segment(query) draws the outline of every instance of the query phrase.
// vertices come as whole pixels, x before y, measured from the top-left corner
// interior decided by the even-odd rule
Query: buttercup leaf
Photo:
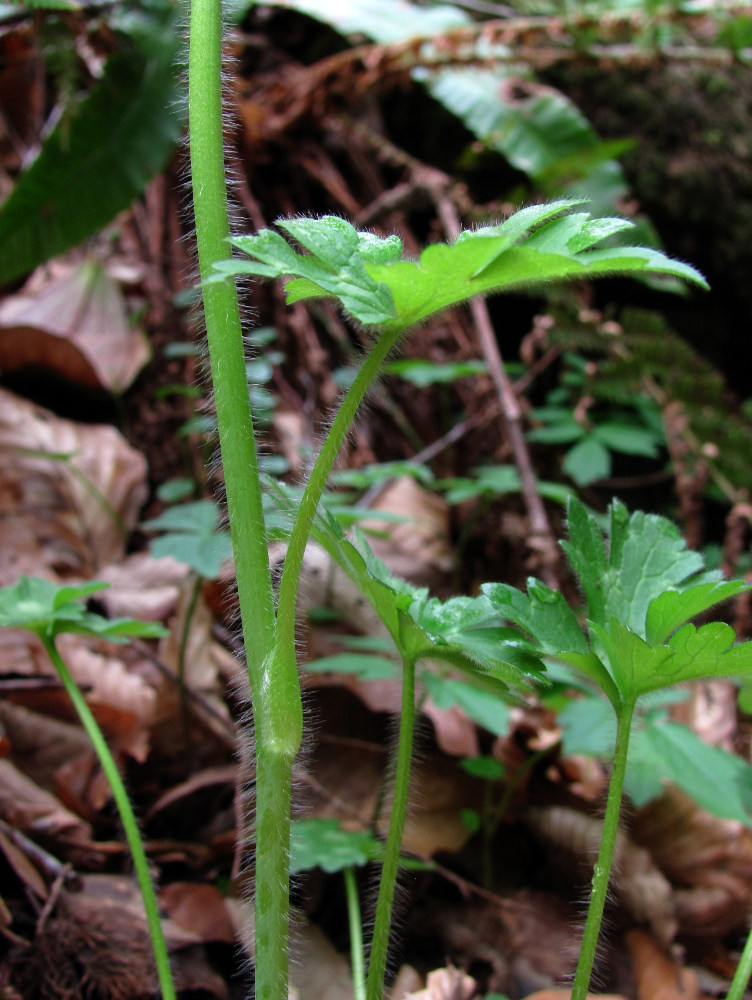
[[[255,274],[265,278],[286,277],[289,303],[315,297],[335,297],[356,320],[368,325],[397,324],[398,329],[420,322],[436,312],[480,294],[487,294],[548,281],[638,272],[674,275],[706,288],[705,279],[691,266],[672,260],[657,250],[638,247],[591,249],[604,239],[631,227],[630,221],[619,218],[592,219],[588,211],[569,212],[585,203],[582,199],[569,199],[524,208],[500,224],[463,232],[453,244],[436,244],[425,248],[418,261],[401,260],[402,245],[397,237],[382,238],[358,231],[345,220],[332,216],[315,219],[282,220],[276,224],[308,251],[300,255],[277,233],[265,229],[256,236],[233,238],[232,243],[249,258],[219,262],[209,282],[235,274]]]

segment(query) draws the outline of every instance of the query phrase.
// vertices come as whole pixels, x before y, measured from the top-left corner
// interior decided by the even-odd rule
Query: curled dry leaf
[[[368,541],[375,553],[389,568],[392,573],[416,585],[432,588],[445,581],[454,564],[454,551],[450,543],[449,526],[449,505],[442,497],[424,488],[412,476],[403,476],[388,484],[369,509],[381,511],[404,518],[403,522],[391,523],[362,521],[364,528],[374,527],[385,537],[374,537]]]
[[[75,384],[89,388],[102,388],[118,395],[129,387],[151,356],[146,336],[129,321],[125,299],[117,282],[113,280],[99,262],[91,258],[74,265],[60,261],[37,270],[20,294],[7,297],[0,307],[0,364],[7,372],[30,366],[43,366]]]
[[[0,496],[5,516],[0,524],[0,585],[12,584],[21,574],[92,578],[100,567],[123,558],[128,533],[134,528],[147,494],[147,470],[145,458],[126,443],[113,427],[79,424],[59,417],[0,388]]]
[[[432,971],[427,976],[426,988],[406,995],[403,1000],[470,1000],[477,987],[476,981],[470,976],[455,967],[449,967]]]
[[[189,693],[192,717],[197,718],[226,745],[229,739],[234,744],[234,729],[224,697],[224,678],[238,676],[239,681],[247,682],[247,676],[236,659],[213,638],[212,629],[214,619],[201,594],[192,604],[192,581],[188,579],[181,590],[175,618],[171,621],[169,634],[160,642],[159,658],[176,680],[163,680],[159,687],[156,713],[159,723],[154,737],[165,747],[177,745],[185,739],[184,721],[179,676]],[[203,728],[196,738],[206,737]]]
[[[700,1000],[700,992],[696,975],[690,970],[681,966],[662,951],[647,933],[635,930],[628,933],[626,939],[631,954],[635,978],[637,985],[637,1000]]]
[[[180,882],[173,882],[162,889],[160,893],[160,904],[169,917],[179,926],[189,931],[203,942],[218,941],[233,944],[236,940],[234,926],[224,898],[217,888],[209,884]]]
[[[154,724],[157,697],[154,689],[140,674],[137,663],[126,664],[122,659],[99,651],[92,644],[75,635],[61,635],[58,640],[58,647],[75,681],[86,693],[86,698],[114,753],[125,754],[143,763],[149,752],[150,731]],[[145,671],[150,668],[144,662],[143,667]]]
[[[157,622],[164,621],[175,611],[181,586],[190,572],[186,566],[171,557],[154,558],[145,552],[130,555],[121,562],[97,570],[97,578],[111,585],[96,596],[109,617],[125,617],[143,621]]]
[[[650,803],[635,815],[632,827],[633,836],[648,847],[652,856],[673,885],[676,913],[681,934],[708,936],[722,935],[746,925],[752,905],[752,832],[736,821],[715,817],[703,810],[678,788],[669,785],[661,797]]]
[[[413,798],[414,807],[407,817],[403,841],[405,848],[422,858],[430,858],[442,851],[457,852],[466,844],[472,834],[462,818],[462,810],[469,807],[479,808],[480,804],[476,789],[467,779],[467,775],[453,762],[448,767],[446,758],[437,753],[430,753],[414,765]],[[382,831],[386,835],[386,821]]]
[[[614,893],[619,900],[639,922],[647,924],[660,942],[667,946],[677,933],[676,903],[672,886],[648,851],[638,846],[623,832],[619,832],[615,845],[614,870],[619,875],[614,884]],[[557,855],[578,860],[584,864],[583,873],[596,861],[602,833],[602,821],[565,806],[552,806],[544,808],[527,810],[526,818],[534,830],[557,849]]]
[[[56,797],[41,788],[25,775],[10,760],[0,760],[0,817],[12,827],[19,829],[33,839],[41,835],[47,843],[59,836],[68,840],[89,841],[92,835],[91,827],[65,808]]]
[[[0,719],[10,743],[14,760],[21,763],[25,774],[44,788],[55,789],[57,770],[66,761],[91,754],[91,743],[80,725],[60,720],[3,699],[0,703]]]

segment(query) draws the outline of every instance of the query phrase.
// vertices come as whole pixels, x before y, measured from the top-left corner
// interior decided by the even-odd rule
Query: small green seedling
[[[345,882],[351,950],[351,961],[355,999],[365,1000],[366,994],[364,947],[360,904],[355,869],[370,863],[382,861],[384,854],[384,844],[369,832],[343,830],[338,820],[330,818],[308,818],[291,821],[290,866],[291,873],[320,868],[330,874],[342,871]],[[405,868],[424,869],[432,867],[429,863],[402,858],[401,863]]]
[[[482,591],[499,614],[516,624],[537,648],[540,655],[555,658],[575,668],[604,692],[616,716],[616,743],[600,851],[594,870],[590,903],[572,995],[573,1000],[584,1000],[588,989],[611,870],[634,715],[639,700],[665,688],[695,679],[752,673],[752,642],[735,645],[734,629],[722,622],[714,622],[697,627],[688,620],[751,588],[741,580],[725,581],[719,571],[705,571],[702,555],[689,549],[675,525],[662,517],[636,512],[630,516],[620,501],[611,503],[607,545],[595,519],[579,501],[572,497],[568,511],[569,541],[562,544],[584,594],[586,623],[584,629],[562,594],[531,578],[526,594],[501,582],[485,584]]]
[[[106,588],[109,584],[94,581],[78,586],[61,586],[45,579],[22,576],[16,584],[0,589],[0,627],[23,628],[35,634],[41,641],[67,693],[94,748],[112,791],[131,853],[145,911],[155,957],[158,979],[164,1000],[174,1000],[176,995],[171,973],[167,949],[160,921],[158,905],[150,875],[148,861],[133,810],[117,766],[93,714],[57,648],[56,640],[59,635],[69,633],[100,638],[112,642],[123,642],[133,637],[157,638],[166,633],[160,625],[124,618],[108,619],[87,610],[83,602],[94,594]]]
[[[653,401],[645,397],[636,397],[632,409],[610,407],[607,412],[587,412],[579,414],[577,408],[579,402],[588,395],[587,361],[580,356],[568,353],[564,357],[570,369],[562,375],[562,384],[547,395],[546,405],[530,411],[530,419],[538,425],[526,434],[529,441],[555,445],[567,445],[561,468],[580,488],[612,475],[613,453],[657,459],[665,448],[665,438],[660,411]]]
[[[190,750],[188,703],[185,683],[187,650],[191,623],[204,580],[214,580],[218,578],[221,568],[232,556],[232,545],[229,531],[220,528],[220,511],[213,500],[200,500],[169,508],[157,517],[141,523],[144,529],[164,532],[150,543],[150,551],[155,558],[169,556],[186,565],[192,570],[192,583],[180,637],[178,652],[178,680],[180,691],[183,732],[186,750]]]
[[[329,873],[342,871],[345,883],[351,951],[351,962],[355,1000],[366,1000],[364,947],[360,904],[355,869],[378,859],[383,855],[383,845],[371,833],[343,830],[336,819],[310,818],[301,820],[293,820],[291,825],[290,866],[291,873],[318,867]]]

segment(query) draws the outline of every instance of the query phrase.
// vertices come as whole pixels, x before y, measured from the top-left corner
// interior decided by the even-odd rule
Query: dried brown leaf
[[[223,896],[216,887],[208,884],[180,882],[174,882],[164,887],[160,892],[160,904],[171,919],[179,926],[189,931],[203,942],[218,941],[233,944],[236,939],[234,926]]]
[[[25,775],[9,760],[0,760],[0,816],[10,826],[18,828],[31,837],[43,836],[46,840],[63,837],[69,840],[90,840],[92,835],[91,827],[65,808],[57,798],[37,785]]]
[[[130,447],[113,427],[72,423],[0,388],[0,501],[5,515],[0,524],[0,585],[12,584],[21,573],[55,576],[93,578],[98,568],[123,558],[128,534],[136,524],[147,493],[145,457]]]
[[[632,958],[634,973],[637,984],[637,1000],[699,1000],[700,993],[696,975],[690,970],[681,966],[664,953],[652,938],[643,931],[633,930],[625,936]]]
[[[64,378],[83,387],[102,388],[118,394],[128,388],[149,359],[150,349],[144,334],[129,322],[125,300],[119,286],[95,259],[91,258],[74,265],[59,261],[38,270],[20,293],[8,297],[0,306],[0,365],[9,372],[30,366],[41,366],[51,369]]]
[[[470,1000],[477,987],[476,981],[470,976],[456,968],[450,966],[446,968],[434,970],[428,974],[426,988],[406,995],[404,1000]]]

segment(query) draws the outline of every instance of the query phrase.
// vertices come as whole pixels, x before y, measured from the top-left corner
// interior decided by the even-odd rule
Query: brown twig
[[[506,371],[486,302],[479,297],[471,301],[470,305],[482,352],[499,399],[501,410],[514,460],[520,479],[521,490],[529,521],[528,545],[535,555],[541,577],[546,584],[553,588],[558,587],[557,567],[559,563],[559,552],[538,487],[537,479],[532,463],[522,427],[522,414],[518,399]],[[423,183],[432,191],[439,216],[448,239],[456,240],[462,230],[456,206],[447,192],[448,179],[441,172],[424,168]]]

